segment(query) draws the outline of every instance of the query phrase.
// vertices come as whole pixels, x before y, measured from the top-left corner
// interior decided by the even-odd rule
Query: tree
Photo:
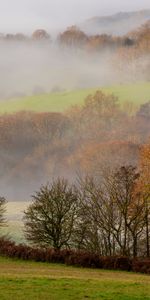
[[[38,40],[36,41],[40,40],[38,41],[43,40],[50,40],[50,35],[45,31],[47,30],[41,29],[37,29],[37,30],[33,32],[32,37],[33,40]]]
[[[134,193],[135,186],[138,180],[139,175],[134,167],[130,166],[123,166],[116,171],[113,171],[106,169],[99,181],[93,179],[88,177],[81,181],[80,188],[80,216],[76,232],[76,239],[77,247],[81,249],[85,249],[90,251],[97,252],[103,255],[114,255],[118,254],[125,255],[131,255],[136,256],[140,253],[138,248],[140,239],[144,231],[145,218],[144,211],[144,204],[138,194]]]
[[[97,253],[101,255],[106,254],[106,252],[103,253],[102,248],[103,241],[102,230],[101,226],[98,223],[98,217],[99,213],[98,210],[98,205],[97,205],[101,199],[100,200],[99,193],[100,193],[99,189],[96,185],[93,178],[88,176],[87,177],[78,179],[79,185],[79,206],[78,221],[75,230],[74,240],[76,248],[80,250],[82,249],[92,252]]]
[[[77,27],[76,26],[72,26],[68,28],[67,29],[67,30],[61,34],[60,33],[59,40],[60,44],[63,45],[70,47],[74,47],[73,48],[85,46],[88,40],[88,39],[87,35],[83,32]]]
[[[135,167],[131,166],[122,166],[115,174],[114,181],[111,182],[110,188],[110,192],[113,198],[116,203],[119,210],[122,215],[123,219],[122,226],[123,239],[121,235],[121,240],[123,240],[123,255],[129,253],[128,248],[131,242],[131,247],[134,257],[136,257],[138,253],[138,239],[143,231],[144,225],[144,207],[143,203],[138,195],[134,193],[135,187],[136,189],[136,184],[140,176]],[[131,238],[129,238],[131,234]]]
[[[148,101],[148,102],[141,105],[139,111],[137,113],[137,117],[144,118],[148,121],[149,121],[150,115],[150,101]]]
[[[150,225],[150,143],[146,143],[141,149],[140,156],[140,167],[141,175],[138,182],[137,189],[137,190],[141,195],[144,202],[145,212],[145,238],[146,244],[145,242],[146,254],[148,258],[150,255],[150,229],[149,231]]]
[[[1,197],[0,198],[0,227],[2,227],[5,223],[5,219],[4,214],[6,210],[5,206],[6,202],[5,198]]]
[[[101,35],[90,36],[88,40],[87,47],[87,49],[97,51],[106,50],[104,49],[109,48],[111,49],[114,45],[115,47],[115,42],[114,38],[110,35],[105,34],[101,34]]]
[[[33,196],[33,202],[28,208],[25,212],[24,220],[25,222],[25,231],[27,239],[34,244],[44,246],[51,246],[55,248],[53,249],[59,250],[63,247],[69,247],[71,243],[71,239],[74,229],[78,206],[77,194],[76,190],[74,186],[69,185],[67,181],[63,179],[62,180],[58,179],[52,183],[52,185],[49,184],[41,187],[39,191]]]

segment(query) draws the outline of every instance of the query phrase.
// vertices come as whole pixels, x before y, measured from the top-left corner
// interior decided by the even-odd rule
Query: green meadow
[[[78,300],[87,299],[110,300],[150,300],[150,277],[145,275],[116,271],[99,270],[79,268],[61,265],[44,263],[31,262],[18,260],[14,260],[0,257],[0,300],[24,300],[28,299],[37,300]]]
[[[61,93],[54,93],[46,94],[35,96],[29,96],[21,98],[11,99],[3,101],[0,101],[0,113],[9,113],[21,111],[25,111],[48,112],[62,112],[68,109],[72,106],[77,105],[82,105],[85,98],[90,94],[94,94],[97,90],[101,90],[107,94],[113,94],[118,97],[119,101],[122,106],[126,102],[131,102],[135,106],[135,110],[141,104],[145,103],[145,102],[150,100],[150,82],[141,82],[139,83],[123,85],[118,85],[114,86],[88,89],[81,90],[69,91]]]

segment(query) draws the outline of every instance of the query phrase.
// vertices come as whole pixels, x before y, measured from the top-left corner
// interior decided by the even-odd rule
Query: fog
[[[109,50],[104,50],[97,54],[86,52],[80,49],[72,50],[48,43],[42,43],[40,44],[35,42],[31,43],[21,42],[1,42],[0,45],[1,50],[0,61],[0,100],[25,96],[35,94],[49,93],[52,91],[68,91],[82,88],[97,87],[130,81],[140,79],[145,79],[146,74],[140,72],[140,69],[136,68],[136,63],[134,67],[135,71],[136,72],[132,73],[128,66],[122,66],[122,71],[118,73],[118,69],[115,65],[115,58],[113,53]],[[143,61],[147,63],[147,59],[145,57]],[[139,59],[137,64],[142,65]]]
[[[67,90],[79,88],[85,88],[95,86],[99,86],[112,83],[115,80],[113,71],[110,66],[110,55],[102,53],[101,55],[90,55],[86,54],[81,51],[71,51],[59,47],[55,45],[31,43],[31,44],[22,43],[1,42],[0,47],[1,47],[0,64],[0,98],[3,99],[26,95],[30,95],[33,93],[40,93],[49,92],[57,87],[58,89]]]
[[[81,22],[88,18],[96,16],[110,15],[122,11],[130,11],[137,10],[146,9],[150,8],[149,0],[122,0],[124,1],[116,0],[51,0],[4,0],[6,1],[0,0],[0,31],[3,32],[21,32],[30,33],[36,29],[34,28],[44,28],[51,32],[56,30],[60,30],[64,27]]]
[[[129,82],[149,80],[149,55],[145,54],[137,58],[133,57],[128,63],[128,54],[126,59],[119,54],[119,49],[109,45],[101,47],[97,52],[91,50],[87,44],[83,47],[69,47],[60,45],[57,39],[45,40],[40,41],[28,38],[21,41],[1,37],[0,42],[1,55],[0,56],[0,101],[8,101],[13,98],[20,98],[24,96],[81,89],[122,84]],[[67,166],[68,162],[66,162],[70,153],[70,160],[76,156],[76,139],[83,139],[83,143],[88,141],[89,137],[85,138],[86,128],[81,137],[79,132],[74,129],[75,124],[69,125],[64,122],[64,128],[68,127],[68,133],[65,128],[63,133],[66,140],[66,145],[57,135],[54,139],[43,140],[43,136],[48,128],[53,132],[53,127],[57,127],[58,118],[52,127],[50,122],[53,117],[49,115],[48,126],[42,120],[41,124],[35,121],[34,116],[16,116],[12,122],[11,116],[3,120],[3,115],[1,118],[0,136],[1,140],[0,159],[1,163],[1,181],[0,185],[2,193],[11,199],[23,199],[33,191],[38,188],[41,183],[54,176],[63,175],[71,178],[73,171],[73,163],[68,172]],[[75,23],[79,24],[87,18],[98,15],[100,16],[105,15],[112,14],[119,11],[128,11],[148,8],[148,2],[140,1],[136,1],[120,3],[120,1],[86,1],[73,1],[63,0],[61,3],[61,10],[59,9],[60,1],[38,1],[33,0],[29,1],[11,1],[6,0],[1,6],[0,17],[0,31],[6,33],[15,33],[20,32],[30,35],[37,28],[45,28],[50,35],[55,31],[63,32],[64,28]],[[122,23],[122,26],[115,25],[114,34],[118,34],[120,29],[127,31],[126,23]],[[73,142],[69,126],[72,126],[72,133],[75,137]],[[109,142],[111,137],[108,129],[107,138]],[[30,126],[40,126],[32,131]],[[126,46],[125,51],[130,50],[130,47]],[[103,134],[99,138],[99,143],[103,138]],[[25,127],[18,129],[23,123]],[[102,130],[100,125],[96,130]],[[89,130],[89,136],[94,134]],[[136,21],[133,21],[134,25],[137,25]],[[123,134],[120,138],[124,140]],[[60,161],[62,156],[62,166]],[[34,139],[37,133],[37,139]],[[117,134],[115,138],[119,138]]]
[[[32,95],[61,92],[97,87],[116,85],[141,81],[150,80],[150,55],[146,52],[138,56],[128,53],[122,57],[119,52],[122,47],[104,46],[97,52],[86,47],[67,47],[58,43],[57,36],[64,31],[67,27],[75,24],[88,35],[99,34],[112,34],[114,38],[118,35],[123,35],[145,23],[150,17],[150,5],[149,0],[128,0],[124,1],[116,0],[13,0],[0,0],[0,43],[0,101],[9,101],[13,98],[20,98]],[[73,108],[63,114],[22,112],[10,115],[0,115],[0,196],[4,196],[8,200],[7,211],[8,227],[5,232],[9,232],[17,240],[22,241],[23,236],[21,231],[23,211],[27,206],[32,196],[42,185],[59,177],[67,178],[71,182],[75,182],[78,176],[91,175],[100,178],[102,168],[115,168],[119,166],[131,164],[138,165],[139,151],[139,146],[147,141],[150,130],[150,124],[147,117],[132,116],[122,112],[122,108],[111,107],[97,107],[97,103],[93,101],[93,103],[89,109]],[[29,37],[38,28],[44,28],[51,36],[51,40],[35,40]],[[20,41],[4,38],[3,34],[15,34],[20,32],[26,35],[27,39]],[[147,9],[147,13],[141,13],[131,17],[118,12],[129,12]],[[127,102],[126,106],[132,109],[132,104]],[[125,47],[125,51],[130,51],[130,47]],[[111,16],[117,14],[106,19],[102,16]]]
[[[102,34],[104,33],[109,34],[114,36],[118,35],[123,36],[121,35],[125,35],[131,31],[135,30],[141,26],[150,19],[150,8],[149,10],[145,10],[132,12],[121,12],[110,16],[102,17],[98,16],[100,17],[91,18],[87,20],[80,24],[79,25],[80,29],[84,31],[86,34],[91,35]]]
[[[125,150],[126,154],[124,154],[124,143],[122,152],[120,155],[120,146],[111,153],[111,146],[109,147],[108,142],[119,140],[125,142],[135,141],[135,149],[141,143],[146,140],[149,131],[147,119],[142,120],[126,119],[122,121],[122,111],[116,116],[112,108],[112,114],[101,116],[101,109],[99,117],[97,114],[92,116],[90,112],[78,118],[78,110],[72,121],[72,115],[43,115],[21,114],[1,116],[0,121],[0,138],[1,142],[0,155],[0,186],[1,194],[10,200],[29,200],[32,193],[40,187],[41,184],[60,176],[74,179],[78,171],[86,151],[87,146],[95,149],[95,143],[106,143],[106,150],[104,146],[105,158],[99,154],[98,168],[101,168],[101,159],[105,165],[105,162],[113,162],[122,164],[135,162],[137,155],[133,145]],[[36,41],[29,39],[26,41],[19,41],[5,40],[1,39],[0,46],[1,50],[0,61],[0,99],[8,102],[10,98],[26,95],[73,90],[85,88],[98,87],[129,82],[146,80],[150,77],[148,64],[149,64],[149,55],[144,55],[136,59],[133,57],[130,62],[119,58],[117,50],[114,51],[111,47],[97,51],[85,51],[85,48],[60,46],[59,42],[45,41]],[[101,117],[106,120],[99,124]],[[131,50],[127,46],[126,51]],[[94,172],[96,167],[92,165]],[[93,125],[97,126],[93,130]],[[141,126],[139,130],[138,123]]]

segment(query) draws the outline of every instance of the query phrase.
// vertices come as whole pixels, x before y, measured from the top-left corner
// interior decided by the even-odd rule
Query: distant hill
[[[93,35],[94,34],[103,34],[103,33],[115,35],[123,35],[135,29],[140,26],[144,23],[150,20],[150,9],[146,9],[148,10],[144,10],[133,12],[122,12],[109,16],[105,16],[95,17],[91,18],[80,24],[78,24],[78,27],[87,34]]]

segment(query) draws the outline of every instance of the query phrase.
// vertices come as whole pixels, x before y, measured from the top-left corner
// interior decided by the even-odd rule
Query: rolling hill
[[[122,35],[126,34],[130,31],[131,31],[140,26],[144,23],[150,19],[150,9],[146,9],[148,10],[144,10],[133,12],[122,12],[109,16],[103,16],[105,17],[100,16],[94,17],[90,19],[87,20],[81,24],[78,25],[79,28],[86,33],[91,35],[92,34],[104,34],[102,33],[117,35]]]
[[[82,90],[69,91],[60,93],[54,93],[46,94],[35,96],[30,96],[2,101],[0,103],[0,113],[2,114],[7,113],[11,113],[21,111],[25,111],[48,112],[62,112],[68,109],[72,106],[77,105],[82,105],[85,99],[88,95],[93,93],[99,89],[106,93],[113,94],[117,96],[122,106],[126,102],[131,102],[135,105],[135,109],[139,107],[139,105],[144,103],[150,100],[150,82],[141,82],[141,83],[122,85],[113,86],[98,88],[94,88]]]

